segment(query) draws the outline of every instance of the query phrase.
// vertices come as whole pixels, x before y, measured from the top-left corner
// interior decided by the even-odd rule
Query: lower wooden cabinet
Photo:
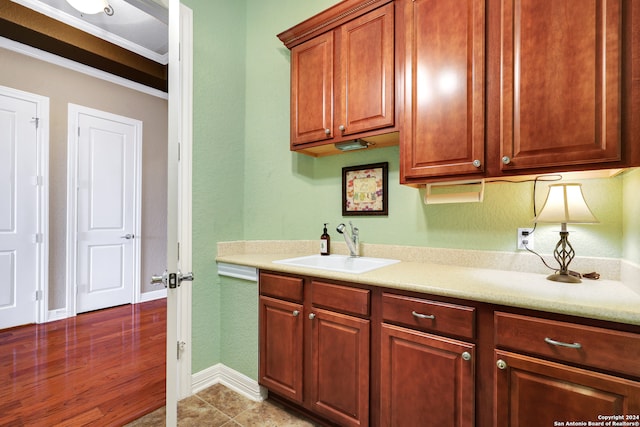
[[[630,380],[509,352],[497,350],[495,354],[496,364],[495,414],[497,427],[552,426],[570,425],[566,422],[584,422],[576,425],[608,425],[592,423],[604,422],[602,416],[619,416],[618,421],[640,422],[640,382]]]
[[[392,325],[382,324],[381,377],[380,389],[381,399],[381,426],[473,426],[475,422],[474,408],[475,404],[475,345],[468,343]]]
[[[312,375],[310,379],[310,403],[313,411],[344,426],[367,426],[369,418],[369,371],[370,321],[351,316],[320,309],[313,309],[314,318],[311,322],[311,353]]]
[[[619,416],[618,421],[629,421],[628,416],[640,417],[640,382],[627,378],[640,378],[640,334],[530,316],[501,312],[494,312],[495,340],[495,412],[497,425],[501,427],[512,427],[536,425],[560,426],[570,421],[586,423],[577,425],[606,425],[596,423],[603,422],[602,416]],[[640,423],[639,417],[632,421]]]
[[[602,416],[623,417],[607,420],[640,422],[640,326],[624,325],[475,302],[342,282],[332,282],[310,277],[260,271],[260,344],[259,383],[297,407],[332,425],[367,427],[456,426],[505,427],[586,425],[605,421]]]
[[[266,273],[260,273],[260,348],[259,383],[271,391],[330,421],[342,426],[369,426],[370,378],[370,347],[369,290]]]
[[[260,296],[260,358],[259,371],[261,384],[273,391],[296,402],[302,403],[303,397],[303,330],[302,305],[265,296]]]

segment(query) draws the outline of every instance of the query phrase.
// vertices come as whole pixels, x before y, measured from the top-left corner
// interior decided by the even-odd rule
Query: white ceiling
[[[91,15],[82,14],[69,5],[66,0],[11,0],[17,3],[57,20],[98,37],[164,65],[168,64],[168,0],[107,0],[114,11],[112,17],[102,13]]]

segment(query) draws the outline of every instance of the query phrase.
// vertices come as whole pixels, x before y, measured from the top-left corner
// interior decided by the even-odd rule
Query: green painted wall
[[[244,225],[242,219],[244,183],[245,96],[246,6],[245,1],[209,0],[185,0],[184,4],[193,10],[194,30],[194,78],[193,164],[193,270],[197,280],[193,289],[193,366],[193,372],[198,372],[220,361],[222,350],[220,332],[222,326],[220,305],[222,296],[214,260],[217,241],[242,239]]]
[[[633,171],[626,173],[623,179],[623,258],[640,266],[640,168]]]
[[[315,159],[289,151],[289,52],[276,37],[278,33],[337,2],[332,0],[303,1],[299,0],[184,0],[194,11],[195,70],[194,75],[194,272],[199,279],[194,288],[193,323],[193,372],[199,371],[219,362],[257,379],[257,288],[255,284],[216,276],[214,260],[216,242],[243,239],[314,239],[320,237],[323,222],[329,222],[333,240],[341,238],[334,230],[338,223],[351,219],[360,227],[362,242],[502,251],[515,251],[516,228],[532,226],[533,213],[533,183],[495,183],[487,186],[484,203],[425,206],[422,202],[423,191],[399,185],[398,147],[393,147]],[[585,195],[600,224],[571,227],[571,240],[579,255],[629,259],[640,264],[639,202],[633,199],[640,191],[640,171],[619,177],[582,181]],[[389,216],[345,218],[341,216],[341,167],[389,161]],[[551,252],[558,238],[558,226],[539,226],[535,241],[536,249],[543,253]],[[539,210],[546,195],[546,183],[538,184],[537,205]]]

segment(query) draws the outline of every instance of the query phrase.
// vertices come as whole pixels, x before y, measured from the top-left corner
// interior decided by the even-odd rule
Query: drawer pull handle
[[[559,341],[554,340],[550,338],[547,337],[543,340],[547,343],[552,345],[557,346],[576,349],[581,349],[582,345],[579,343],[567,343]]]
[[[415,311],[412,311],[412,315],[417,318],[422,319],[435,319],[435,315],[428,315],[419,313]]]

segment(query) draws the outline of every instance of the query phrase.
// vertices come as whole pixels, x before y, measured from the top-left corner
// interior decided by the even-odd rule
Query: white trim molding
[[[218,273],[220,276],[224,276],[236,278],[254,282],[258,282],[258,272],[257,268],[248,266],[232,264],[223,262],[217,262],[218,269]]]
[[[168,64],[168,53],[161,53],[127,39],[98,26],[65,12],[63,9],[54,7],[40,1],[32,0],[12,0],[12,1],[42,14],[48,17],[63,23],[132,52],[163,65]],[[131,5],[138,9],[142,9],[135,5]],[[148,10],[143,11],[150,14]],[[162,23],[166,25],[167,21]]]
[[[221,363],[215,365],[192,375],[192,393],[195,394],[211,386],[219,383],[240,394],[253,401],[265,401],[268,395],[267,389],[259,385],[258,382],[239,372],[232,369]]]
[[[9,39],[0,36],[0,47],[30,57],[77,72],[102,80],[128,88],[148,95],[167,100],[168,94],[164,92],[103,71],[59,56]]]

